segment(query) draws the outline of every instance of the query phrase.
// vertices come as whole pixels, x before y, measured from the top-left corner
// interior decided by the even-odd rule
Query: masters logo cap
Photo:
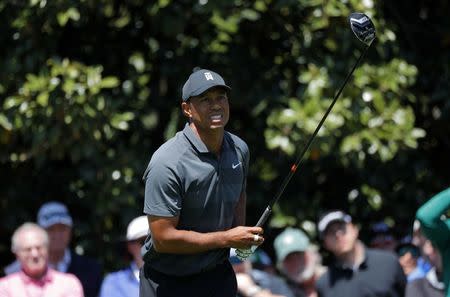
[[[204,69],[200,69],[193,72],[185,83],[182,89],[182,100],[185,101],[189,99],[190,97],[197,96],[201,94],[211,88],[219,86],[224,88],[228,91],[232,90],[225,82],[223,78],[217,73],[210,70]]]
[[[297,252],[305,252],[308,248],[310,241],[306,234],[299,229],[289,227],[287,228],[275,238],[274,243],[274,247],[278,263],[282,262],[290,253]]]

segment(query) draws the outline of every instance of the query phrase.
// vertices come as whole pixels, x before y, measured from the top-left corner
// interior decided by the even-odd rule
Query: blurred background
[[[276,207],[266,227],[266,249],[271,253],[270,237],[285,226],[300,226],[314,238],[316,217],[326,209],[339,208],[349,212],[362,227],[362,239],[370,234],[372,225],[381,221],[400,234],[411,231],[415,211],[426,200],[450,184],[450,22],[448,1],[260,0],[171,1],[117,0],[9,0],[0,2],[0,179],[0,267],[14,260],[10,250],[10,235],[24,221],[35,221],[38,208],[44,201],[59,200],[69,207],[75,223],[72,246],[79,252],[98,258],[107,272],[123,264],[119,247],[129,221],[142,213],[144,186],[141,178],[152,153],[186,123],[179,106],[182,84],[197,65],[220,73],[231,87],[231,119],[227,129],[248,142],[251,157],[248,186],[248,225],[255,224],[319,122],[334,95],[364,47],[352,33],[347,18],[351,12],[364,12],[373,19],[378,36],[339,99]]]

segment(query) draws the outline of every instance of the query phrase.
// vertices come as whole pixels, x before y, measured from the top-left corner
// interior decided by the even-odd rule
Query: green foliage
[[[8,248],[8,239],[14,229],[25,220],[34,220],[38,206],[48,200],[62,200],[68,204],[75,218],[74,246],[103,260],[107,271],[121,266],[116,249],[129,221],[142,213],[144,187],[141,177],[153,151],[185,124],[178,105],[182,84],[195,66],[211,68],[222,74],[233,89],[231,95],[232,117],[228,128],[246,140],[250,147],[251,159],[248,187],[248,224],[254,224],[316,127],[363,47],[350,30],[346,19],[350,12],[361,11],[371,16],[377,29],[377,38],[344,90],[276,207],[268,228],[298,225],[314,235],[314,221],[323,209],[342,208],[368,224],[374,220],[385,219],[395,226],[409,225],[418,205],[448,184],[449,117],[450,61],[448,19],[441,15],[448,7],[445,1],[433,2],[433,7],[413,2],[402,8],[402,2],[281,0],[231,1],[91,1],[34,0],[30,1],[0,1],[1,30],[0,117],[0,207],[2,211],[0,251],[4,264],[12,258]]]

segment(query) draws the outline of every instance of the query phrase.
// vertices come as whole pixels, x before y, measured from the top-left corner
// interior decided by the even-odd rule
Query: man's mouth
[[[211,115],[210,118],[212,122],[218,122],[222,121],[223,117],[223,115]]]

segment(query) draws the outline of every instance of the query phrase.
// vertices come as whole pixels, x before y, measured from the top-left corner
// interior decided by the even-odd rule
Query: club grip
[[[271,209],[268,205],[267,207],[262,215],[258,221],[256,225],[256,227],[262,227],[267,220],[269,216],[270,215],[272,210]]]

